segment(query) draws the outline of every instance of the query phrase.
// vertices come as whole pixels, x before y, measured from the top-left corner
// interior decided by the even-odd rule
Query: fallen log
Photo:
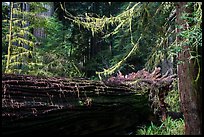
[[[148,103],[148,96],[145,94],[139,94],[135,89],[124,84],[119,86],[109,86],[104,83],[105,82],[82,79],[73,79],[58,77],[44,77],[24,75],[4,74],[2,76],[2,126],[4,135],[51,135],[56,134],[60,135],[97,134],[124,134],[133,127],[135,127],[146,121],[147,117],[151,112]]]
[[[48,77],[24,75],[4,74],[2,76],[2,126],[4,135],[51,135],[55,134],[60,135],[99,134],[103,135],[112,134],[125,134],[130,131],[132,127],[136,127],[147,121],[149,116],[152,114],[149,103],[151,102],[151,107],[161,113],[162,117],[166,117],[167,109],[167,105],[164,101],[164,99],[171,87],[175,75],[168,76],[168,74],[161,76],[159,67],[154,70],[151,74],[144,69],[136,73],[134,72],[124,76],[120,73],[115,77],[111,77],[105,81],[96,81],[79,78]]]

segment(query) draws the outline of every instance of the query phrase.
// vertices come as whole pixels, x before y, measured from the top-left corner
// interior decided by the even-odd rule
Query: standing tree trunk
[[[46,17],[44,18],[48,17],[51,17],[54,11],[54,3],[52,2],[48,3],[50,4],[45,4],[44,6],[48,11],[38,14],[37,16]],[[34,33],[33,31],[34,35],[35,36],[39,38],[45,38],[46,36],[45,31],[43,27],[39,28],[34,28]]]
[[[113,54],[112,53],[113,41],[113,37],[111,33],[109,37],[110,39],[109,46],[109,50],[112,57]],[[107,2],[108,15],[106,16],[110,18],[111,16],[111,3],[109,2]],[[114,29],[113,28],[112,24],[110,27],[110,30]]]
[[[190,51],[190,45],[184,45],[183,47],[182,45],[182,50],[178,55],[178,60],[183,62],[177,66],[178,76],[178,87],[180,96],[181,104],[181,111],[182,111],[184,115],[185,127],[185,134],[188,135],[197,135],[202,134],[202,113],[201,108],[202,100],[201,101],[202,94],[201,96],[202,89],[200,84],[201,80],[199,77],[199,82],[195,82],[196,77],[198,72],[197,71],[198,66],[196,65],[195,67],[194,63],[195,64],[193,59],[189,60],[190,54],[189,49]],[[181,17],[183,12],[184,13],[185,12],[190,13],[188,8],[186,6],[187,2],[179,2],[177,3],[176,4],[176,13],[177,17],[176,21],[177,25],[179,25],[183,27],[183,29],[180,29],[180,28],[176,30],[177,34],[182,31],[187,29],[189,26],[185,25],[188,23],[183,19]],[[177,41],[178,43],[184,40],[181,37],[177,36]]]
[[[11,5],[10,10],[11,8],[10,15],[10,19],[9,34],[9,40],[8,45],[9,43],[8,48],[7,61],[6,66],[5,73],[9,73],[9,68],[10,60],[11,52],[12,40],[11,42],[12,36],[12,29],[13,15],[13,2],[11,2]]]

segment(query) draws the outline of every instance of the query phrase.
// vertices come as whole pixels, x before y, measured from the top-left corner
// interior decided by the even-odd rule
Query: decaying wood
[[[138,95],[134,89],[126,85],[115,86],[115,87],[106,85],[102,82],[83,79],[72,79],[57,77],[52,78],[23,75],[3,74],[2,77],[2,119],[3,135],[10,135],[52,135],[56,133],[58,135],[62,134],[63,135],[96,134],[125,134],[121,131],[129,130],[129,128],[134,127],[145,121],[150,113],[149,109],[147,96],[143,95]]]
[[[112,134],[119,133],[119,131],[126,130],[146,120],[151,113],[149,105],[149,100],[152,104],[153,108],[157,107],[164,118],[167,111],[166,107],[168,106],[163,100],[170,89],[175,75],[169,76],[167,72],[165,75],[161,76],[159,67],[154,70],[151,74],[143,69],[136,73],[134,72],[124,76],[120,73],[115,77],[111,77],[105,81],[94,81],[81,78],[46,77],[24,75],[2,74],[2,116],[3,120],[2,125],[5,132],[3,133],[11,135],[18,134],[19,135],[35,131],[36,136],[39,132],[42,136],[42,129],[40,128],[47,129],[51,136],[53,132],[60,134],[62,130],[68,135],[73,134],[87,134],[94,133],[101,134],[108,133]],[[154,98],[157,95],[159,102],[155,103]],[[55,121],[56,117],[62,117],[59,121]],[[69,130],[73,127],[77,127],[77,130]],[[74,124],[76,119],[79,125]],[[67,123],[63,123],[63,121],[67,121]],[[55,122],[57,126],[53,125]],[[51,132],[48,130],[52,128]],[[64,127],[61,126],[62,122]],[[48,124],[42,124],[43,122]],[[145,89],[146,92],[142,91]]]
[[[145,86],[145,89],[150,92],[149,93],[150,100],[152,103],[152,108],[156,109],[155,110],[155,113],[159,113],[162,117],[162,121],[166,119],[167,111],[168,104],[164,102],[165,97],[169,94],[168,93],[172,88],[172,83],[175,78],[176,78],[176,75],[169,75],[171,71],[167,71],[162,77],[161,72],[161,68],[159,67],[155,67],[154,71],[151,73],[150,73],[144,69],[141,70],[137,72],[138,73],[133,72],[129,74],[124,76],[120,71],[116,77],[113,76],[108,79],[105,82],[106,84],[111,85],[119,85],[123,84],[128,85],[131,87],[133,87],[136,89],[144,89]],[[158,101],[156,100],[155,99],[155,98],[159,100]]]
[[[106,81],[105,82],[106,84],[111,85],[129,84],[136,84],[131,82],[138,81],[137,83],[143,83],[154,84],[154,86],[163,86],[168,85],[170,86],[176,76],[177,75],[169,75],[169,71],[167,71],[165,75],[161,76],[161,69],[159,66],[158,68],[156,67],[154,71],[151,73],[150,73],[144,69],[141,70],[137,72],[138,73],[133,72],[129,74],[124,76],[120,71],[116,77],[113,76],[111,77]],[[152,84],[151,86],[153,86]]]
[[[49,111],[65,108],[69,109],[73,109],[78,107],[85,106],[89,107],[92,106],[93,102],[97,105],[97,99],[93,99],[93,97],[114,96],[122,97],[123,96],[136,94],[135,93],[134,89],[124,85],[119,86],[115,87],[107,86],[102,82],[98,81],[94,81],[82,79],[55,78],[51,78],[32,76],[24,75],[2,74],[2,110],[3,108],[2,116],[11,116],[22,117],[28,115],[35,115],[48,112]]]
[[[120,73],[115,77],[111,77],[106,81],[103,82],[99,81],[95,81],[84,79],[71,79],[59,77],[54,77],[54,78],[34,76],[25,75],[3,74],[2,77],[2,107],[3,111],[2,116],[13,116],[22,117],[22,113],[25,112],[23,115],[35,115],[58,109],[67,108],[71,109],[78,106],[90,106],[98,101],[96,98],[93,102],[93,97],[102,96],[118,96],[122,97],[126,95],[133,95],[135,94],[144,87],[149,91],[150,98],[154,97],[157,90],[159,91],[158,98],[159,96],[160,106],[162,112],[166,111],[166,107],[168,106],[164,101],[164,99],[171,87],[175,75],[168,76],[168,71],[165,75],[161,76],[160,72],[160,68],[156,68],[151,74],[145,70],[141,70],[136,73],[134,72],[124,76]],[[5,111],[9,108],[9,111]],[[154,101],[152,103],[154,106]]]

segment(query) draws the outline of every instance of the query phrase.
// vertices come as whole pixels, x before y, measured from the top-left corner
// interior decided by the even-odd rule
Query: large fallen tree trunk
[[[161,77],[159,74],[160,70],[156,69],[152,73],[148,73],[144,70],[133,73],[127,76],[120,74],[116,77],[112,77],[105,81],[95,81],[84,79],[71,79],[59,77],[52,78],[26,75],[2,74],[2,120],[3,134],[12,135],[16,134],[21,135],[51,135],[55,133],[59,135],[82,134],[126,134],[131,127],[135,127],[146,121],[151,113],[149,105],[149,101],[156,95],[156,91],[159,90],[159,104],[162,112],[166,113],[166,104],[163,102],[165,94],[169,89],[173,80],[172,76],[165,75]],[[151,104],[156,104],[153,100]],[[144,92],[144,86],[147,92]]]
[[[45,113],[52,110],[65,109],[70,109],[91,108],[103,106],[105,107],[112,106],[125,103],[126,105],[127,101],[127,98],[131,97],[137,93],[134,88],[129,87],[125,85],[116,86],[114,87],[105,85],[104,82],[81,79],[56,78],[50,78],[33,76],[23,75],[3,74],[2,81],[2,89],[3,93],[2,98],[3,117],[16,117],[21,118],[26,117],[32,115],[37,115]],[[130,102],[135,100],[134,99],[129,101],[130,105],[135,105]]]
[[[150,112],[149,111],[147,95],[139,95],[135,89],[126,85],[114,86],[107,86],[102,82],[83,79],[51,78],[32,76],[25,75],[3,74],[2,77],[2,116],[3,134],[25,134],[44,134],[46,135],[55,133],[60,134],[88,134],[92,133],[99,134],[115,134],[128,129],[132,126],[137,125],[147,118]]]

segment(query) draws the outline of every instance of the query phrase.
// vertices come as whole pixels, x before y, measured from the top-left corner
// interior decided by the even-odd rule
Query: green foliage
[[[184,120],[182,119],[177,120],[173,120],[169,117],[167,117],[167,119],[159,126],[154,125],[151,121],[151,126],[146,126],[141,129],[140,128],[137,132],[138,135],[184,135]]]
[[[169,21],[163,23],[162,27],[162,31],[158,31],[160,32],[155,41],[156,41],[155,45],[152,50],[152,52],[149,56],[148,60],[145,65],[147,69],[149,69],[156,66],[162,62],[164,58],[177,57],[179,53],[183,51],[183,47],[185,46],[189,46],[190,48],[190,55],[191,53],[189,60],[195,60],[199,67],[198,73],[196,79],[195,77],[195,81],[197,81],[200,75],[201,65],[200,66],[200,61],[202,56],[201,52],[202,42],[202,26],[201,28],[202,20],[202,14],[201,3],[197,2],[188,2],[186,6],[187,6],[191,7],[192,12],[188,13],[183,13],[182,18],[186,20],[187,21],[185,25],[179,26],[174,23],[175,22]],[[163,8],[165,12],[169,14],[169,10],[171,14],[175,10],[175,6],[170,3],[163,3]],[[187,28],[182,31],[176,35],[175,34],[175,29],[178,28],[182,29],[184,26]],[[178,36],[183,39],[178,43],[175,37]],[[177,65],[178,64],[182,63],[182,61],[176,60]],[[157,19],[153,22],[158,23]],[[168,40],[173,39],[170,41]],[[157,27],[159,26],[154,26]]]
[[[202,14],[201,3],[197,2],[188,2],[186,6],[190,8],[192,12],[188,13],[183,13],[182,16],[182,20],[183,18],[186,22],[187,23],[180,26],[177,25],[176,27],[182,30],[181,32],[176,35],[181,39],[179,42],[176,42],[176,41],[169,46],[168,51],[169,56],[176,56],[177,58],[177,55],[185,50],[184,47],[189,47],[189,49],[188,49],[190,53],[189,61],[192,60],[195,62],[195,66],[197,63],[198,69],[198,73],[194,81],[195,83],[200,77],[201,68],[202,50]],[[178,59],[177,64],[181,64],[183,61]]]
[[[93,36],[99,33],[102,33],[103,38],[107,39],[112,37],[113,47],[112,46],[113,55],[109,62],[109,68],[99,69],[96,73],[101,77],[110,75],[114,73],[118,70],[124,68],[125,65],[128,66],[127,64],[135,61],[130,59],[133,56],[141,59],[140,63],[135,62],[135,63],[129,65],[135,65],[135,69],[137,70],[145,65],[143,65],[147,60],[146,68],[150,69],[150,68],[154,67],[160,63],[164,59],[166,55],[166,50],[165,46],[168,40],[169,35],[171,35],[174,31],[169,31],[170,25],[166,20],[171,12],[173,11],[173,4],[165,2],[146,3],[136,2],[130,2],[128,3],[123,3],[120,9],[122,9],[114,16],[110,15],[110,17],[105,16],[105,15],[101,17],[97,16],[96,17],[89,13],[85,13],[84,16],[74,16],[68,12],[62,7],[66,14],[67,14],[66,18],[72,21],[76,24],[81,28],[85,28],[90,31],[91,31]],[[165,11],[161,10],[165,8]]]
[[[83,76],[83,74],[76,65],[76,61],[74,58],[70,58],[71,50],[71,44],[68,39],[72,36],[71,27],[65,28],[62,23],[58,21],[56,17],[45,18],[40,16],[40,13],[47,11],[46,6],[49,3],[31,2],[26,4],[30,4],[30,11],[21,11],[21,5],[26,3],[21,3],[16,2],[13,10],[13,15],[12,24],[12,28],[11,32],[12,36],[11,43],[12,43],[11,50],[11,54],[9,66],[9,70],[6,72],[14,73],[18,73],[38,75],[57,76],[66,76],[70,77],[77,76]],[[30,31],[35,28],[41,28],[43,27],[47,36],[45,39],[41,39],[42,43],[43,46],[36,48],[34,42],[38,41],[37,40]],[[5,34],[8,26],[4,25]],[[5,60],[2,61],[3,66],[5,66]],[[7,57],[9,55],[5,55],[3,58]],[[38,38],[39,42],[40,38]]]
[[[137,3],[132,6],[132,7],[125,11],[115,17],[114,16],[106,17],[104,16],[100,18],[98,17],[92,17],[88,14],[86,13],[84,17],[75,17],[70,15],[69,18],[71,20],[75,23],[79,25],[80,28],[80,25],[87,29],[91,31],[93,36],[95,35],[95,33],[103,32],[103,31],[108,29],[111,24],[112,26],[117,24],[116,28],[110,33],[107,34],[103,37],[105,38],[109,37],[111,34],[111,36],[117,34],[121,28],[127,28],[130,32],[129,34],[133,33],[132,32],[131,24],[133,15],[138,16],[138,13],[135,11],[133,10],[141,3]],[[100,72],[96,72],[99,76],[100,78],[102,74],[103,75],[105,76],[113,74],[127,59],[138,47],[139,40],[138,39],[136,43],[134,43],[132,35],[131,34],[130,44],[131,42],[132,49],[119,61],[111,67],[108,69],[104,69],[104,71]],[[129,6],[130,8],[130,5]]]
[[[4,57],[2,58],[7,60],[7,63],[5,67],[2,63],[2,67],[6,74],[7,73],[19,73],[28,74],[31,69],[33,66],[39,64],[34,60],[33,56],[34,52],[33,52],[36,39],[30,31],[32,27],[32,25],[31,21],[33,18],[37,18],[36,15],[38,12],[33,11],[29,12],[22,10],[22,5],[26,3],[18,2],[11,2],[11,12],[9,21],[10,23],[8,33],[10,34],[6,34],[6,40],[4,41],[8,42],[8,52],[4,52]],[[7,25],[4,25],[3,28],[8,27]]]
[[[22,12],[19,7],[14,10],[19,17],[13,20],[13,24],[21,24],[24,26],[29,22],[29,26],[23,27],[17,25],[13,28],[13,35],[17,37],[12,39],[13,41],[20,44],[28,45],[30,48],[26,50],[22,48],[15,49],[13,60],[17,54],[24,56],[23,58],[17,57],[16,63],[19,63],[28,59],[27,63],[33,64],[33,66],[23,66],[26,72],[28,68],[32,69],[32,73],[43,72],[50,73],[48,75],[85,76],[81,74],[92,72],[90,76],[95,76],[93,72],[97,72],[101,77],[113,74],[120,69],[124,74],[130,71],[135,71],[143,68],[145,63],[146,63],[145,67],[149,70],[159,64],[165,58],[169,55],[175,55],[183,49],[174,43],[169,48],[165,47],[170,44],[169,37],[173,39],[175,38],[175,25],[172,21],[168,21],[169,14],[176,8],[172,2],[154,2],[150,3],[146,2],[82,2],[67,2],[61,3],[61,7],[66,11],[65,14],[69,20],[61,19],[62,23],[58,20],[63,17],[62,12],[52,18],[46,19],[36,16],[40,13],[46,11],[45,5],[50,3],[33,2],[29,2],[31,11],[29,12]],[[191,3],[195,9],[192,15],[186,14],[182,17],[188,19],[189,24],[193,24],[188,30],[178,34],[189,41],[183,41],[189,43],[187,44],[192,45],[192,50],[190,59],[196,59],[201,57],[201,54],[197,54],[200,50],[202,43],[202,31],[201,27],[202,21],[202,14],[201,5],[198,3]],[[46,39],[44,39],[41,47],[37,48],[33,47],[35,40],[31,33],[31,29],[43,27],[47,35]],[[8,33],[8,21],[2,21],[2,44],[3,54],[2,58],[3,70],[5,69],[5,62],[7,51],[6,51],[8,42],[4,34]],[[3,17],[8,20],[6,8],[6,5],[2,5],[3,9]],[[81,63],[84,66],[83,70],[77,66]],[[27,58],[29,54],[33,55],[32,60]],[[24,34],[28,38],[23,38]],[[57,62],[61,62],[61,64],[57,65]],[[60,4],[56,10],[58,11]],[[21,1],[16,4],[22,3]],[[199,75],[198,73],[197,80]]]
[[[136,51],[131,53],[131,56],[128,57],[126,61],[121,64],[122,65],[126,65],[127,63],[131,63],[130,65],[134,66],[134,70],[138,70],[143,68],[145,63],[147,62],[148,63],[144,66],[149,70],[159,64],[164,57],[165,53],[165,50],[164,45],[165,41],[164,38],[168,39],[167,38],[167,37],[164,30],[168,28],[165,25],[166,21],[165,18],[167,18],[172,9],[171,5],[166,11],[163,15],[159,13],[164,12],[160,9],[164,7],[165,3],[160,3],[154,2],[156,3],[143,3],[141,4],[137,7],[135,7],[135,11],[138,14],[134,14],[131,18],[132,18],[131,25],[129,23],[129,26],[121,28],[121,30],[116,34],[114,35],[118,35],[114,41],[114,47],[117,48],[118,46],[122,47],[121,49],[117,51],[120,55],[124,56],[124,52],[122,51],[126,51],[126,54],[130,52],[132,47],[132,41],[137,41],[140,37],[141,35],[141,41],[140,39],[139,44]],[[165,26],[166,27],[161,27],[161,26]]]
[[[200,77],[200,73],[202,68],[201,69],[202,50],[202,14],[201,3],[199,2],[194,2],[192,3],[188,3],[187,7],[188,6],[193,6],[193,12],[190,14],[184,13],[183,15],[183,19],[187,20],[187,24],[191,25],[190,26],[190,28],[188,28],[180,33],[179,36],[181,36],[183,40],[177,45],[181,46],[183,45],[186,46],[190,46],[190,56],[189,60],[194,60],[198,67],[198,73],[194,81],[197,82]]]
[[[193,3],[189,2],[187,6],[189,5],[193,6],[193,11],[190,13],[183,13],[181,18],[186,20],[186,24],[181,26],[177,26],[175,27],[182,29],[182,28],[185,29],[176,35],[183,39],[181,40],[183,41],[179,41],[181,42],[176,44],[174,42],[169,48],[173,50],[171,50],[172,54],[181,52],[181,48],[178,47],[189,46],[190,46],[192,51],[191,50],[191,54],[193,52],[194,54],[193,50],[197,52],[198,54],[198,51],[197,51],[199,47],[202,47],[202,25],[201,27],[202,21],[202,12],[201,5],[199,2]],[[196,58],[201,57],[201,56],[190,55]],[[186,26],[185,27],[185,28],[182,27]]]
[[[165,99],[165,101],[170,107],[169,106],[168,111],[176,112],[180,112],[180,99],[179,95],[178,90],[177,80],[173,82],[173,90],[170,91]]]
[[[151,24],[148,24],[148,27],[146,28],[150,29],[150,33],[147,34],[151,35],[151,37],[147,42],[151,44],[152,44],[150,53],[148,56],[146,64],[145,62],[145,67],[149,70],[150,70],[158,65],[165,59],[168,57],[167,51],[167,47],[173,42],[169,40],[172,39],[174,39],[174,28],[175,27],[171,26],[175,24],[170,20],[168,20],[170,15],[174,12],[175,8],[173,4],[170,2],[163,2],[158,6],[157,7],[153,18],[151,18]]]
[[[5,70],[6,62],[5,54],[6,56],[7,52],[8,42],[6,40],[6,35],[8,34],[9,30],[9,16],[8,18],[9,10],[9,5],[7,3],[3,2],[2,3],[2,72],[6,71]]]
[[[9,6],[4,2],[2,2],[2,53],[5,54],[7,49],[7,45],[8,43],[6,41],[6,34],[8,34],[9,28],[9,20],[8,22],[9,18],[8,16],[9,12]]]
[[[37,55],[39,62],[41,59],[42,63],[42,64],[38,69],[37,75],[58,76],[74,77],[78,77],[83,76],[83,74],[78,68],[76,65],[76,60],[75,60],[70,57],[71,47],[71,43],[69,40],[71,36],[72,33],[71,28],[72,30],[71,26],[68,28],[64,28],[62,22],[58,21],[57,17],[55,15],[52,17],[50,17],[46,19],[46,21],[44,29],[47,30],[44,32],[48,35],[47,36],[46,38],[42,40],[42,43],[43,47],[38,47],[40,48],[36,49]]]
[[[128,56],[129,58],[133,52],[135,52],[136,49],[137,51],[139,40],[141,39],[140,37],[135,45],[133,45],[133,47],[130,52],[117,63],[108,69],[104,69],[104,71],[102,72],[96,72],[96,75],[97,73],[99,77],[101,80],[101,75],[104,75],[105,77],[109,75],[112,75],[117,69],[121,67],[123,63],[127,60]]]
[[[175,120],[171,119],[171,117],[166,117],[168,118],[164,121],[162,123],[160,126],[156,125],[155,124],[151,122],[151,125],[147,125],[143,127],[144,128],[138,130],[137,133],[139,135],[183,135],[184,133],[184,121],[183,119],[179,119]],[[168,111],[175,112],[180,112],[180,100],[178,91],[177,86],[177,81],[174,81],[173,84],[173,90],[169,92],[166,98],[165,97],[165,101],[169,106]]]

